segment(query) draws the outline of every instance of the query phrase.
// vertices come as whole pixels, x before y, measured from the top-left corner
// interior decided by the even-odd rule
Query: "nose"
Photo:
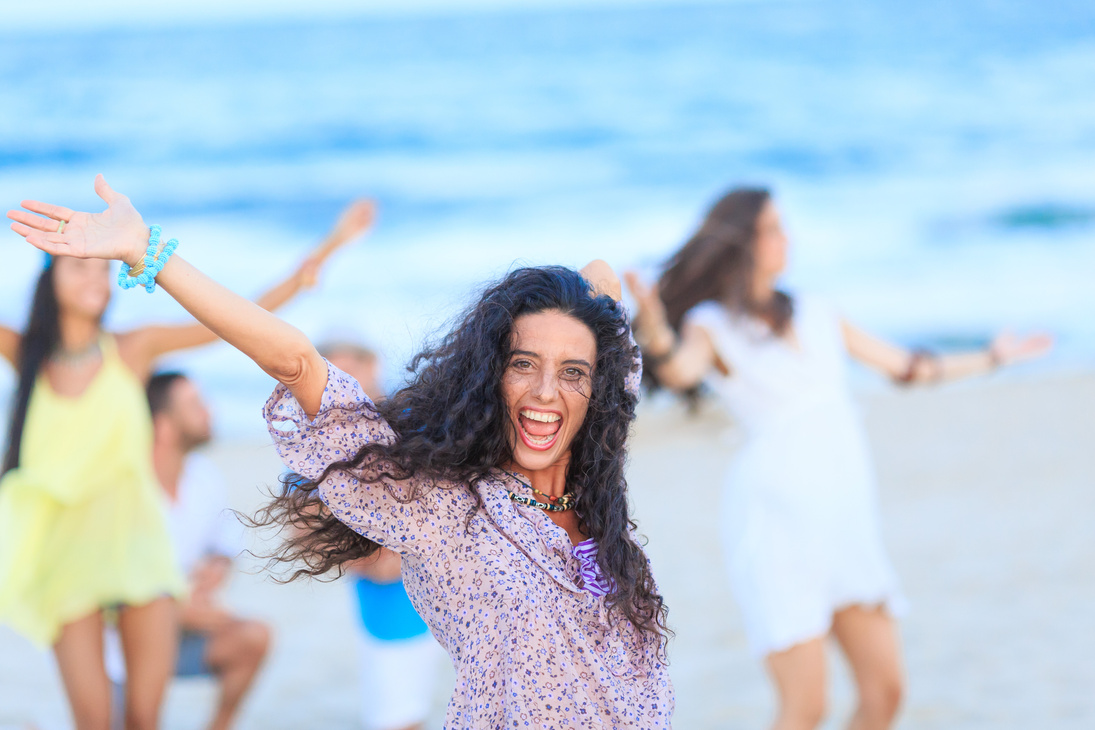
[[[532,391],[533,398],[534,397],[542,402],[550,402],[556,399],[558,392],[559,384],[558,379],[554,373],[547,369],[543,369],[533,384]]]

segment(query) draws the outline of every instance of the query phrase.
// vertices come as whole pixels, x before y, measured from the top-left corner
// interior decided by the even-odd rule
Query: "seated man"
[[[233,558],[239,554],[242,527],[226,506],[226,488],[217,470],[207,458],[191,453],[211,439],[210,414],[196,386],[181,373],[164,373],[153,376],[147,390],[154,426],[153,463],[164,492],[169,528],[180,568],[189,578],[189,595],[179,603],[179,642],[175,676],[213,675],[219,683],[219,702],[208,728],[222,730],[230,727],[269,650],[270,629],[263,623],[234,616],[219,602],[218,594],[230,575]],[[122,682],[116,637],[108,637],[107,667],[116,683]]]
[[[437,691],[438,671],[447,657],[410,602],[402,583],[400,556],[390,550],[382,549],[376,554],[347,566],[351,577],[362,629],[359,635],[361,678],[360,691],[361,717],[365,730],[420,730],[427,719]],[[332,364],[356,379],[368,396],[375,401],[383,396],[380,380],[380,361],[374,352],[351,342],[337,341],[321,346],[320,351]]]

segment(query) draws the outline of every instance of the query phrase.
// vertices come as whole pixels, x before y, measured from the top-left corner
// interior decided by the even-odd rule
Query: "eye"
[[[518,370],[527,370],[532,369],[533,365],[530,360],[525,359],[517,359],[511,362],[511,367]]]
[[[586,376],[585,372],[581,368],[573,367],[568,367],[563,372],[563,377],[572,380],[579,379]]]

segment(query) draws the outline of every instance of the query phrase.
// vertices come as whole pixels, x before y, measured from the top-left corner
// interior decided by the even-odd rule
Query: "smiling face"
[[[568,460],[573,438],[584,422],[592,389],[593,369],[597,354],[594,334],[587,326],[574,317],[553,310],[520,316],[514,321],[513,342],[514,350],[503,377],[502,392],[512,427],[509,431],[513,462],[524,471],[538,471]]]
[[[66,257],[56,257],[52,263],[57,304],[62,314],[97,320],[101,319],[110,301],[111,290],[110,264],[107,260],[93,259],[78,259]]]

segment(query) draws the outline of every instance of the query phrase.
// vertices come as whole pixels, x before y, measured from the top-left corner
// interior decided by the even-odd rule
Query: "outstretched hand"
[[[1021,338],[1009,332],[1005,332],[994,339],[991,345],[991,350],[1002,366],[1046,356],[1054,346],[1053,336],[1043,333]]]
[[[624,277],[628,289],[635,301],[638,308],[638,318],[644,327],[657,328],[667,326],[667,316],[664,304],[655,286],[647,285],[634,270],[625,272]]]
[[[331,255],[340,248],[359,237],[371,228],[376,218],[376,205],[372,199],[358,199],[345,208],[328,236],[301,264],[299,271],[301,285],[307,289],[316,285],[320,268]]]
[[[78,212],[65,207],[32,200],[21,201],[22,210],[9,210],[6,217],[14,221],[10,228],[37,248],[53,256],[62,256],[122,260],[134,265],[144,255],[149,236],[149,228],[127,197],[113,190],[101,174],[95,177],[95,191],[108,206],[105,211],[98,213]],[[65,226],[59,232],[63,220]]]
[[[339,240],[343,243],[349,242],[365,232],[373,225],[376,217],[376,203],[370,199],[357,199],[346,207],[340,215],[331,233],[331,238]]]

